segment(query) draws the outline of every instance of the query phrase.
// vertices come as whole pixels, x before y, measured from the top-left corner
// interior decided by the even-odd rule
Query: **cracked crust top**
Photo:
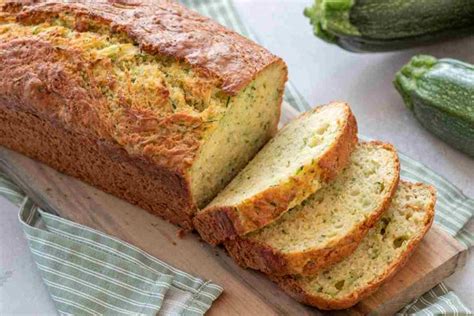
[[[148,53],[166,56],[185,62],[206,74],[219,80],[221,89],[230,95],[234,95],[250,82],[263,69],[274,62],[282,62],[282,60],[254,42],[191,10],[171,0],[111,0],[89,1],[70,1],[66,2],[50,1],[27,1],[33,4],[24,8],[17,16],[18,22],[36,24],[49,19],[54,19],[60,13],[65,13],[74,16],[78,21],[74,27],[80,31],[87,26],[86,20],[92,20],[107,27],[113,32],[125,34]]]
[[[75,47],[59,44],[28,34],[23,34],[0,40],[0,100],[2,105],[39,116],[60,126],[98,139],[100,143],[109,143],[122,148],[131,156],[154,163],[169,170],[178,177],[188,177],[188,169],[193,163],[207,136],[217,125],[215,117],[219,118],[223,110],[218,107],[209,107],[208,111],[176,111],[162,110],[159,106],[168,103],[173,90],[157,81],[150,85],[161,104],[151,107],[130,105],[126,95],[121,95],[120,108],[114,108],[101,89],[109,85],[113,86],[121,79],[114,77],[111,64],[104,59],[93,60]],[[162,0],[154,1],[38,1],[0,1],[0,20],[28,26],[53,21],[59,17],[66,19],[67,27],[76,32],[92,31],[99,34],[110,33],[124,42],[131,41],[142,51],[154,56],[189,66],[196,75],[186,88],[204,101],[212,91],[217,98],[225,99],[237,93],[259,74],[262,70],[276,62],[284,64],[282,60],[255,43],[207,18],[200,15],[173,1]],[[102,82],[98,80],[96,70],[98,63],[111,74]]]

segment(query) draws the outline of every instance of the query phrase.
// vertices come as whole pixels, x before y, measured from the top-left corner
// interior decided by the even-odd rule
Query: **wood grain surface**
[[[178,228],[136,207],[73,178],[64,175],[42,164],[0,146],[0,167],[16,181],[31,198],[44,209],[76,222],[104,232],[133,244],[162,260],[178,268],[203,278],[210,279],[224,287],[224,294],[215,302],[208,315],[264,315],[281,314],[302,315],[319,314],[319,310],[299,304],[289,297],[261,273],[240,268],[226,254],[222,248],[214,248],[202,242],[196,234],[191,233],[179,239]],[[343,311],[337,314],[354,315],[377,314],[385,315],[394,313],[414,298],[425,292],[464,265],[467,253],[457,241],[438,227],[433,226],[403,270],[376,293],[349,310]],[[298,114],[285,104],[282,117],[283,121],[293,117]]]

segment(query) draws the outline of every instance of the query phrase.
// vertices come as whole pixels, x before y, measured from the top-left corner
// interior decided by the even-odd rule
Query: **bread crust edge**
[[[156,166],[142,157],[133,157],[125,153],[124,150],[105,140],[101,141],[90,136],[64,129],[59,125],[26,112],[0,105],[0,145],[39,161],[62,173],[76,178],[139,207],[172,223],[188,231],[192,230],[192,217],[196,208],[193,202],[185,175],[163,168]],[[125,187],[124,183],[133,184]]]

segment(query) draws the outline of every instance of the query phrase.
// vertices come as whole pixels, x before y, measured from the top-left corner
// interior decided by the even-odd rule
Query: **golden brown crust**
[[[308,179],[308,175],[312,175],[311,171],[299,176],[293,176],[284,184],[272,187],[254,196],[243,204],[238,206],[238,211],[236,206],[213,206],[198,213],[193,220],[194,225],[204,240],[211,244],[216,245],[228,239],[233,239],[260,228],[272,222],[287,211],[295,197],[301,194],[306,188],[312,179]],[[332,147],[328,149],[317,165],[307,167],[317,169],[322,174],[322,181],[329,181],[346,166],[357,143],[357,123],[348,105],[344,103],[345,105],[346,121]],[[319,111],[318,107],[313,111]],[[301,115],[309,115],[308,112]]]
[[[112,114],[105,98],[99,91],[99,87],[86,87],[82,84],[81,73],[87,69],[87,63],[71,48],[56,49],[49,43],[27,38],[0,44],[0,64],[4,65],[0,70],[0,99],[4,105],[32,114],[55,123],[65,129],[107,141],[124,147],[131,155],[142,156],[162,167],[170,168],[185,175],[185,171],[191,164],[202,143],[201,139],[205,129],[201,118],[182,113],[177,113],[160,117],[148,108],[131,108]]]
[[[203,143],[203,136],[208,127],[201,117],[184,113],[160,114],[145,108],[131,108],[111,116],[107,102],[98,85],[83,84],[82,73],[89,73],[92,66],[88,60],[84,60],[73,48],[65,47],[59,49],[50,43],[27,37],[13,40],[1,44],[0,97],[3,102],[20,109],[63,124],[63,128],[94,135],[121,144],[131,154],[143,155],[161,166],[170,168],[187,176],[185,170],[191,165]],[[133,6],[113,5],[104,0],[86,4],[74,3],[43,2],[26,7],[16,15],[19,23],[34,24],[56,18],[59,13],[68,13],[76,17],[75,28],[81,30],[91,20],[102,24],[114,32],[124,33],[136,42],[144,51],[186,62],[207,76],[216,77],[222,84],[222,90],[232,95],[237,93],[263,70],[275,62],[284,63],[281,59],[271,54],[259,45],[180,5],[170,1],[154,1],[139,5],[136,1]]]
[[[270,64],[283,61],[258,44],[187,8],[174,1],[166,0],[156,0],[152,1],[140,0],[127,1],[121,0],[103,0],[99,1],[69,1],[65,3],[57,1],[43,1],[25,8],[18,16],[18,20],[22,23],[37,23],[50,19],[54,19],[58,13],[68,13],[77,17],[80,21],[84,19],[91,20],[108,26],[114,32],[125,34],[137,44],[146,52],[168,57],[185,62],[204,73],[219,79],[221,83],[221,89],[230,95],[234,95],[255,78],[257,74]],[[83,31],[84,23],[77,22],[75,28]]]
[[[378,209],[373,212],[368,218],[357,226],[343,238],[325,248],[319,249],[314,249],[302,252],[292,253],[283,253],[263,242],[247,237],[238,237],[232,240],[229,240],[224,243],[227,250],[233,259],[242,267],[259,270],[267,274],[280,275],[298,274],[301,275],[310,275],[316,272],[342,260],[354,251],[372,226],[378,221],[380,217],[389,206],[394,195],[397,189],[400,170],[400,164],[394,147],[389,144],[377,141],[370,142],[370,143],[384,148],[394,153],[396,157],[396,168],[395,172],[396,176]]]
[[[188,230],[192,229],[191,219],[194,212],[194,206],[187,191],[187,185],[180,176],[165,168],[158,168],[139,158],[132,158],[116,145],[85,135],[61,128],[48,120],[43,119],[34,115],[1,105],[0,110],[0,144],[44,163],[66,174],[76,177],[105,191],[121,198]]]
[[[280,286],[288,295],[305,304],[311,305],[323,310],[334,310],[350,308],[366,297],[378,290],[382,285],[393,277],[406,263],[418,245],[430,228],[433,222],[436,199],[436,191],[434,187],[421,183],[410,183],[402,181],[411,187],[418,186],[428,187],[432,195],[432,199],[427,209],[427,215],[425,224],[423,229],[417,237],[411,240],[406,249],[398,261],[392,263],[383,274],[374,279],[369,285],[357,292],[352,293],[343,298],[330,300],[317,296],[312,295],[304,290],[298,283],[296,279],[290,276],[270,276],[270,278]]]
[[[358,130],[356,119],[347,103],[341,102],[347,105],[346,113],[347,111],[348,117],[347,122],[343,129],[343,133],[341,135],[339,140],[335,142],[334,146],[322,157],[318,163],[319,168],[322,172],[323,181],[327,182],[331,181],[339,174],[342,169],[346,167],[350,159],[350,157],[358,142],[357,134]]]

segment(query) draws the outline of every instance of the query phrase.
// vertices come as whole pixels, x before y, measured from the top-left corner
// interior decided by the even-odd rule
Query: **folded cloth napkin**
[[[64,219],[41,210],[32,200],[25,196],[21,189],[0,171],[0,194],[20,207],[19,216],[34,259],[59,313],[67,315],[81,315],[85,314],[100,315],[203,315],[223,290],[220,286],[185,273],[159,260],[130,244],[87,227]]]
[[[438,194],[435,222],[468,248],[474,245],[474,236],[464,228],[473,215],[474,211],[474,200],[466,197],[462,192],[449,182],[425,166],[402,154],[399,154],[401,165],[401,175],[404,179],[432,184],[437,188]],[[456,295],[442,283],[414,301],[399,312],[400,314],[443,315],[454,314],[452,315],[472,314]],[[259,41],[258,37],[246,26],[240,18],[231,0],[180,0],[183,4],[211,18],[253,40]],[[285,93],[285,100],[299,111],[304,111],[310,108],[307,103],[292,83],[288,83]]]

